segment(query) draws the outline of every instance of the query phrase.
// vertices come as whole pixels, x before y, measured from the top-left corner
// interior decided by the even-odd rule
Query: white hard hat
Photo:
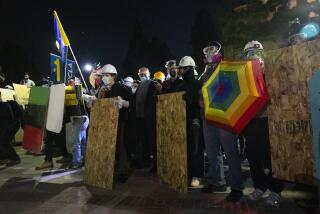
[[[166,62],[165,66],[166,68],[174,66],[175,68],[176,66],[176,60],[170,60]]]
[[[101,73],[104,74],[117,74],[117,72],[116,68],[112,65],[111,64],[107,64],[103,66],[101,70]]]
[[[128,82],[133,83],[134,81],[132,77],[128,76],[129,77],[124,78],[124,82]]]
[[[249,42],[245,45],[244,50],[245,52],[253,49],[263,50],[263,47],[261,43],[257,41],[253,40]]]
[[[188,67],[186,66],[196,67],[195,61],[194,61],[192,57],[188,56],[184,56],[183,59],[182,57],[179,63],[179,67]]]

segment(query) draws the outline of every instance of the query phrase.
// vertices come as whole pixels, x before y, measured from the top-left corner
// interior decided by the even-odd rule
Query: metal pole
[[[69,47],[72,55],[74,59],[80,74],[83,82],[85,86],[85,87],[87,90],[88,91],[89,91],[85,80],[82,74],[82,72],[75,56],[72,49],[71,44]]]

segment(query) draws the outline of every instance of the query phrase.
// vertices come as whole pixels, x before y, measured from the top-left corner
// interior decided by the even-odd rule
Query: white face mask
[[[109,85],[112,81],[112,77],[104,76],[102,79],[102,80],[105,85]]]
[[[136,92],[137,88],[135,87],[132,88],[132,93],[134,94]]]
[[[142,82],[150,79],[150,75],[148,73],[147,75],[141,76],[140,75],[140,79]]]

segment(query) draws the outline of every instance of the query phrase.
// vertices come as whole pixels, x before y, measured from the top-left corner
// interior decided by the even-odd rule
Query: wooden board
[[[173,93],[158,96],[157,109],[157,158],[158,174],[161,179],[176,191],[186,193],[188,187],[187,174],[187,150],[186,119],[186,114],[184,101],[182,99],[183,92],[178,93]]]
[[[318,70],[312,77],[309,82],[309,89],[311,105],[312,120],[313,136],[313,145],[316,168],[316,177],[320,182],[320,83],[320,70]]]
[[[100,99],[95,102],[91,110],[91,114],[90,119],[88,140],[87,144],[86,159],[85,164],[84,183],[95,186],[108,189],[112,189],[113,183],[114,166],[116,146],[117,135],[118,121],[119,112],[114,103],[115,99],[106,98]]]
[[[308,81],[315,70],[320,67],[320,40],[316,40],[298,45],[267,52],[265,61],[267,86],[271,100],[268,110],[269,120],[269,127],[272,161],[273,176],[276,178],[294,182],[312,184],[315,174],[314,160],[312,144],[312,139],[310,103],[308,88]]]

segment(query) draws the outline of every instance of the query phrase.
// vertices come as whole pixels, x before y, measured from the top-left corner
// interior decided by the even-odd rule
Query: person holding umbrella
[[[209,123],[203,115],[204,135],[206,150],[210,164],[208,184],[201,190],[206,193],[226,191],[223,164],[223,160],[221,148],[223,148],[229,164],[229,184],[231,187],[231,192],[226,196],[226,201],[235,202],[239,201],[243,195],[243,185],[241,175],[241,163],[237,146],[237,135],[233,132],[216,126]],[[204,48],[203,52],[205,56],[206,69],[199,79],[203,83],[207,81],[215,71],[222,58],[220,51],[221,47],[220,43],[216,42],[211,42],[208,46]],[[204,110],[203,101],[200,104]]]

